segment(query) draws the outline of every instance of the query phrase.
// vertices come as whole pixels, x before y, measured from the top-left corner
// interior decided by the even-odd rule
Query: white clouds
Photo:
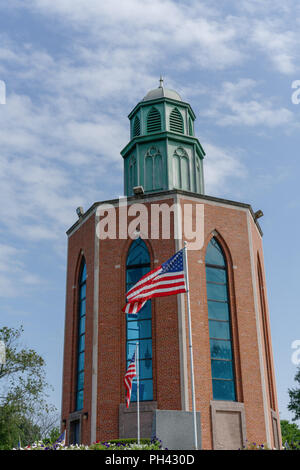
[[[65,40],[47,47],[37,38],[23,42],[10,31],[1,35],[0,58],[0,78],[5,75],[7,84],[7,105],[0,107],[0,198],[5,202],[0,208],[1,224],[9,235],[31,243],[46,241],[60,250],[65,229],[74,222],[75,207],[82,205],[86,208],[95,201],[122,192],[122,159],[119,152],[129,139],[129,127],[126,115],[149,90],[157,85],[160,72],[167,75],[166,86],[184,91],[187,81],[196,105],[200,110],[202,97],[197,96],[199,82],[203,92],[214,99],[210,109],[201,113],[214,118],[214,125],[259,128],[284,128],[292,122],[293,114],[267,94],[263,96],[257,92],[257,83],[252,79],[242,79],[223,82],[221,89],[214,93],[210,80],[221,83],[219,71],[234,73],[236,77],[244,76],[243,67],[254,61],[257,67],[267,57],[274,70],[283,74],[294,73],[297,66],[296,55],[297,39],[296,33],[280,21],[268,18],[260,2],[239,2],[238,13],[222,7],[219,2],[155,0],[100,1],[96,0],[30,0],[26,2],[13,0],[14,8],[20,7],[29,17],[33,10],[48,34],[47,23],[54,20],[58,31]],[[246,172],[238,156],[207,142],[205,146],[207,153],[205,180],[208,193],[221,195],[232,187],[232,179],[245,178]],[[2,10],[11,8],[12,2],[0,6]],[[291,14],[290,10],[279,10],[285,15]]]
[[[205,179],[205,190],[207,194],[223,197],[228,193],[234,180],[244,180],[247,176],[247,171],[236,150],[231,152],[229,149],[223,149],[217,146],[207,142],[204,146],[207,156],[204,161]]]
[[[252,33],[250,39],[256,45],[264,52],[272,63],[275,69],[284,74],[290,75],[296,72],[298,68],[297,59],[300,55],[300,41],[298,31],[293,31],[282,29],[282,25],[280,21],[268,20],[256,21],[253,24]]]
[[[224,82],[219,90],[214,94],[214,98],[212,106],[207,112],[207,116],[215,119],[217,124],[223,126],[245,126],[263,128],[274,128],[279,127],[283,128],[288,128],[294,125],[294,115],[289,109],[276,105],[276,100],[271,98],[264,98],[256,91],[257,83],[252,79],[241,79],[235,83],[229,82]]]
[[[24,264],[21,260],[24,255],[24,250],[12,246],[7,244],[0,244],[0,297],[15,297],[19,295],[24,295],[24,289],[33,287],[38,285],[42,282],[39,277],[27,271]]]

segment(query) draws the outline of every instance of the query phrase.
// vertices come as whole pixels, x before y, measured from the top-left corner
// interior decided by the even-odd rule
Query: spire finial
[[[159,88],[163,88],[163,79],[162,75],[160,75],[159,84],[160,82]]]

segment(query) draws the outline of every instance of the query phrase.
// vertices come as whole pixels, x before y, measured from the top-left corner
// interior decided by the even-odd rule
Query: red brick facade
[[[214,427],[216,416],[212,410],[218,409],[218,402],[213,402],[206,288],[205,255],[207,245],[213,236],[218,240],[226,257],[228,273],[235,375],[237,401],[243,414],[243,439],[278,446],[280,441],[279,430],[279,422],[264,271],[261,234],[250,206],[205,196],[199,196],[178,191],[172,191],[145,196],[137,201],[131,198],[129,203],[142,202],[149,208],[154,204],[166,202],[171,206],[175,200],[182,204],[204,204],[204,245],[202,250],[188,250],[196,400],[196,409],[201,412],[202,449],[222,448],[222,437]],[[81,442],[88,443],[94,440],[106,440],[119,437],[119,405],[124,402],[123,376],[126,368],[125,350],[126,334],[125,316],[121,311],[125,297],[125,272],[126,258],[131,239],[99,240],[96,236],[96,204],[69,230],[63,387],[62,418],[69,432],[72,419],[79,418],[81,425]],[[188,347],[188,331],[186,309],[186,295],[153,299],[152,319],[154,400],[158,409],[173,410],[191,409],[190,377]],[[76,348],[77,325],[78,282],[79,267],[84,255],[87,267],[87,301],[85,363],[84,406],[81,412],[75,414]],[[173,225],[170,239],[145,240],[150,252],[152,269],[173,255],[183,244],[175,239]]]

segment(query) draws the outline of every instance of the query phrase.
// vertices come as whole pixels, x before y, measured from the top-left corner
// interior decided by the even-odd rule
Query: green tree
[[[290,423],[289,421],[285,420],[281,420],[280,423],[281,424],[282,442],[285,447],[286,442],[290,448],[292,448],[298,445],[299,445],[300,448],[300,430],[297,425],[296,423]]]
[[[298,367],[298,369],[294,379],[298,384],[297,388],[288,389],[288,391],[290,399],[288,406],[289,411],[291,411],[295,414],[292,420],[295,421],[300,419],[300,367]]]
[[[20,338],[23,332],[22,325],[19,329],[4,327],[0,328],[0,340],[4,342],[5,346],[6,358],[5,364],[0,364],[0,449],[9,449],[16,446],[20,438],[22,445],[27,445],[35,440],[40,438],[41,432],[38,422],[38,415],[51,412],[52,407],[48,406],[45,399],[47,395],[46,391],[49,387],[45,379],[45,363],[43,358],[32,349],[25,348],[20,346]]]

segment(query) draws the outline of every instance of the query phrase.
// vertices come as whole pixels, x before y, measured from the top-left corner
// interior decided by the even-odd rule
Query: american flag
[[[128,408],[130,403],[132,388],[132,383],[133,379],[136,375],[136,353],[134,352],[133,356],[130,362],[124,377],[124,383],[126,390],[126,407]]]
[[[123,307],[122,311],[129,314],[137,314],[139,310],[143,307],[147,300],[153,297],[167,296],[186,292],[187,290],[185,278],[183,250],[180,250],[172,257],[155,269],[143,276],[127,293],[127,304]]]

